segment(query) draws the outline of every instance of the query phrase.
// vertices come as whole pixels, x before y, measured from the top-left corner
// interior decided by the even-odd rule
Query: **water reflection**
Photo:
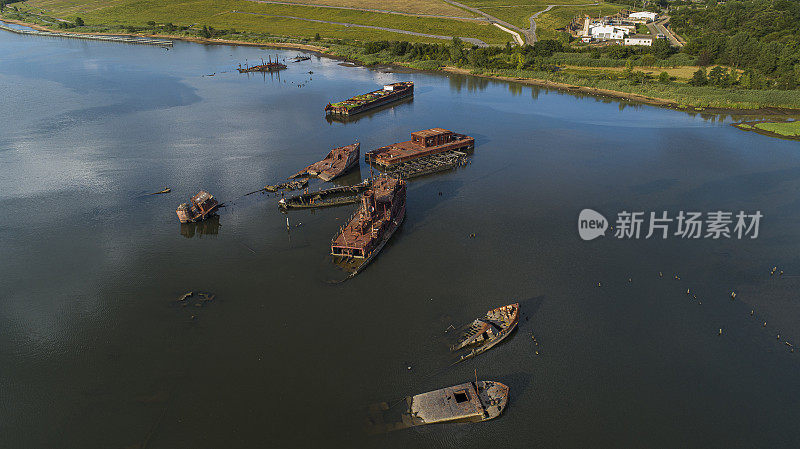
[[[205,236],[215,236],[219,234],[219,230],[221,226],[219,219],[220,219],[219,215],[214,215],[203,221],[192,223],[180,223],[180,234],[187,238],[193,238],[196,234],[199,239]]]
[[[465,88],[470,92],[485,90],[489,85],[489,80],[485,78],[456,74],[452,74],[448,76],[449,82],[450,90],[454,92],[460,92]]]

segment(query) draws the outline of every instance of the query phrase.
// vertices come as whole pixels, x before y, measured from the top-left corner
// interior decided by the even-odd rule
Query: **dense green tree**
[[[690,85],[697,86],[703,86],[708,84],[708,80],[707,75],[705,69],[701,68],[694,72],[692,79],[689,82]]]

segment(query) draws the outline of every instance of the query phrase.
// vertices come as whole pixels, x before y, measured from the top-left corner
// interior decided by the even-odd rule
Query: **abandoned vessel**
[[[367,426],[371,432],[384,432],[428,424],[456,422],[478,422],[490,420],[499,416],[507,406],[509,394],[509,387],[502,383],[493,381],[476,381],[449,387],[405,398],[391,406],[386,402],[373,405],[369,407]]]
[[[456,344],[451,347],[451,351],[459,353],[456,363],[476,356],[492,348],[508,336],[518,324],[519,312],[519,303],[514,303],[488,311],[484,316],[472,322],[462,334]]]
[[[335,103],[328,103],[325,108],[326,115],[336,115],[347,116],[355,114],[408,97],[413,96],[414,90],[414,82],[399,82],[385,85],[382,89],[353,97],[347,100]]]
[[[341,227],[331,242],[331,253],[334,258],[334,262],[350,273],[348,277],[354,276],[370,263],[388,241],[400,225],[405,217],[406,197],[406,182],[398,178],[383,175],[373,179],[369,188],[362,193],[360,206],[351,216],[345,225]]]
[[[332,149],[324,159],[305,168],[291,177],[294,178],[312,176],[316,176],[325,181],[330,181],[335,178],[344,174],[353,167],[359,163],[360,151],[360,144],[359,142],[342,147]]]
[[[360,194],[370,187],[369,179],[361,183],[347,186],[341,186],[320,190],[316,192],[310,192],[286,198],[281,198],[278,204],[281,209],[304,208],[316,208],[336,206],[355,203],[359,201]]]
[[[432,128],[411,133],[412,140],[397,143],[366,152],[364,160],[383,169],[387,169],[397,165],[447,152],[462,152],[474,149],[474,139],[469,136],[457,133],[441,128]]]
[[[199,193],[190,199],[190,203],[183,203],[178,206],[176,212],[181,223],[190,223],[204,220],[213,215],[221,205],[210,193],[201,190]]]
[[[278,62],[278,58],[276,55],[276,60],[272,61],[270,56],[266,63],[262,58],[262,64],[254,66],[248,66],[242,67],[241,63],[237,69],[239,73],[252,72],[269,72],[282,70],[288,67],[284,64]]]

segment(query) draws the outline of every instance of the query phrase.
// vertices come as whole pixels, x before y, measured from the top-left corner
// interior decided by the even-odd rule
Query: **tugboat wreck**
[[[179,205],[176,211],[178,217],[181,223],[190,223],[205,220],[214,214],[221,205],[212,195],[205,191],[201,191],[190,199],[190,203],[183,203]]]
[[[469,136],[457,133],[441,128],[432,128],[411,133],[412,140],[397,143],[366,152],[364,160],[383,169],[387,169],[410,161],[433,156],[442,153],[455,151],[460,152],[474,150],[474,139]]]
[[[349,116],[393,102],[414,95],[414,82],[400,82],[386,85],[382,89],[353,97],[347,100],[335,103],[328,103],[325,108],[326,115],[332,115]]]
[[[405,217],[406,197],[406,182],[400,179],[384,175],[373,178],[370,188],[364,191],[361,197],[361,204],[331,241],[331,253],[336,263],[350,272],[349,278],[354,276],[366,266],[381,250],[400,225]]]
[[[450,348],[452,352],[461,352],[455,363],[469,359],[490,349],[506,338],[518,324],[519,312],[519,304],[515,303],[488,311],[483,317],[472,322],[460,337],[458,342]]]
[[[478,381],[466,383],[408,397],[391,407],[386,401],[369,407],[367,426],[372,433],[385,432],[423,425],[438,423],[467,422],[481,422],[497,418],[507,406],[509,394],[509,387],[499,382],[491,381]],[[398,410],[393,409],[403,407]]]
[[[305,168],[291,177],[294,178],[312,176],[316,176],[325,181],[329,181],[344,174],[353,167],[359,163],[360,149],[360,143],[355,143],[347,146],[332,149],[324,159]]]

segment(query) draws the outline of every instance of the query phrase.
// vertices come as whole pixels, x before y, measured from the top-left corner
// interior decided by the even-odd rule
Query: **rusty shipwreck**
[[[331,253],[335,263],[350,273],[348,277],[354,276],[369,264],[377,255],[385,245],[400,225],[405,217],[406,207],[406,182],[398,178],[383,175],[374,178],[369,189],[365,190],[361,196],[361,202],[358,208],[351,216],[345,225],[341,227],[331,242]]]
[[[181,223],[188,223],[200,221],[207,219],[217,211],[221,205],[212,195],[205,191],[201,191],[190,199],[190,203],[183,203],[179,205],[176,211],[178,218]]]
[[[474,381],[404,398],[391,404],[384,402],[370,406],[368,411],[367,428],[371,433],[377,433],[436,423],[467,422],[478,422],[490,420],[499,416],[508,405],[509,389],[505,384],[493,381]]]
[[[359,142],[342,147],[332,149],[325,158],[320,161],[310,165],[292,176],[292,178],[316,176],[325,181],[329,181],[344,174],[359,163],[360,151],[360,144]]]
[[[334,103],[328,103],[325,108],[326,115],[345,116],[349,116],[363,112],[405,98],[413,96],[414,92],[414,82],[399,82],[386,85],[381,89],[371,92],[359,95],[346,100]]]
[[[256,72],[270,72],[282,70],[288,67],[284,64],[278,62],[278,56],[273,62],[270,55],[267,62],[262,59],[262,64],[251,66],[247,65],[242,68],[241,63],[237,69],[239,73]]]
[[[441,155],[449,154],[460,155],[467,151],[474,149],[474,138],[441,128],[432,128],[411,133],[411,140],[397,143],[369,151],[365,155],[365,161],[382,169],[390,169],[414,161],[418,161]]]
[[[288,209],[329,207],[355,203],[360,200],[360,194],[370,187],[370,180],[368,179],[360,183],[353,185],[339,186],[314,192],[308,192],[290,197],[281,198],[278,203],[279,207],[284,210]]]
[[[488,311],[484,316],[473,321],[460,336],[458,342],[451,347],[451,351],[455,352],[457,357],[456,363],[476,356],[490,349],[505,339],[517,326],[519,318],[519,303],[514,303]]]

